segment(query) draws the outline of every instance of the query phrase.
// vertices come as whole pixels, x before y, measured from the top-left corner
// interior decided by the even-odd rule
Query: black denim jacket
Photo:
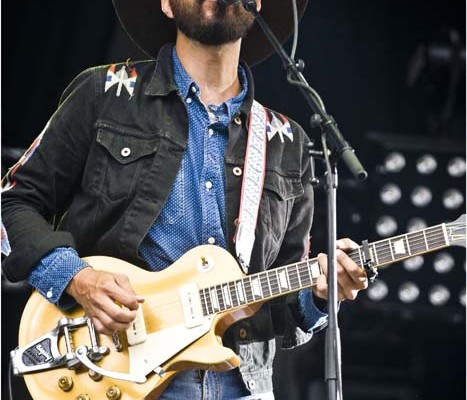
[[[125,88],[116,96],[117,85],[104,92],[108,66],[92,68],[81,73],[65,91],[58,109],[49,122],[40,145],[27,162],[10,177],[16,184],[2,195],[2,216],[13,251],[3,262],[3,270],[7,278],[13,281],[25,279],[42,257],[58,246],[72,246],[81,256],[102,255],[117,257],[144,268],[145,264],[138,254],[139,245],[158,216],[170,192],[186,148],[188,129],[187,113],[172,76],[171,45],[161,49],[158,60],[133,63],[138,75],[132,97]],[[306,149],[307,136],[294,121],[290,120],[293,139],[277,135],[268,140],[266,174],[251,262],[250,273],[297,261],[307,255],[309,234],[313,211],[313,194],[309,179],[309,162]],[[312,336],[301,329],[296,294],[267,304],[253,317],[236,323],[224,334],[224,341],[242,357],[241,372],[247,386],[253,393],[271,390],[272,361],[275,350],[274,334],[284,335],[284,347],[292,347],[308,340]],[[225,153],[226,199],[226,235],[229,251],[235,255],[235,221],[238,216],[242,178],[232,171],[237,167],[243,168],[248,129],[249,114],[253,99],[253,82],[250,71],[246,68],[249,81],[249,91],[239,113],[229,125],[229,138]]]

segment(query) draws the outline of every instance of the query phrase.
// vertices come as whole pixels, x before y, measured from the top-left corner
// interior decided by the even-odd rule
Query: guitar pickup
[[[187,328],[191,328],[202,325],[204,321],[204,317],[202,309],[201,301],[199,293],[199,289],[196,283],[192,283],[190,284],[184,285],[179,288],[179,293],[180,293],[184,317],[185,321],[185,325]]]
[[[135,319],[132,323],[130,327],[126,330],[127,340],[129,345],[136,345],[144,342],[147,338],[147,334],[144,317],[141,304],[139,305]]]

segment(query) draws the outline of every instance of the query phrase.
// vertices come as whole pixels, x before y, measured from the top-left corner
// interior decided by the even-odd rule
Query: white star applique
[[[293,143],[293,136],[291,126],[288,120],[282,121],[273,114],[272,118],[269,122],[267,126],[267,133],[268,141],[272,140],[277,133],[282,143],[284,143],[284,136],[288,138]]]
[[[133,95],[135,84],[136,86],[137,74],[135,68],[130,68],[128,75],[127,71],[125,66],[122,66],[120,70],[116,72],[116,65],[112,65],[108,70],[106,79],[105,88],[105,92],[115,85],[118,84],[116,95],[118,98],[120,95],[123,87],[125,87],[129,94],[131,99]]]

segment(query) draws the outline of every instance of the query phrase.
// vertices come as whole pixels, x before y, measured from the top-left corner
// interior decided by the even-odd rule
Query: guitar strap
[[[266,137],[267,117],[265,108],[254,99],[250,115],[249,128],[241,193],[240,206],[237,229],[235,236],[236,250],[237,257],[244,272],[247,274],[253,246],[255,238],[255,231],[257,220],[259,207],[264,184],[266,160],[266,146],[267,142]]]

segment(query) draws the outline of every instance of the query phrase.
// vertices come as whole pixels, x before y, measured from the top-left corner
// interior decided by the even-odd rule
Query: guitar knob
[[[67,376],[61,376],[63,377],[59,378],[58,383],[59,388],[65,392],[67,392],[71,390],[73,386],[73,381],[71,377]]]
[[[90,396],[86,394],[82,394],[78,395],[75,399],[76,400],[90,400]]]
[[[119,387],[117,386],[112,386],[108,388],[106,392],[106,395],[109,400],[117,400],[121,398],[121,391]]]
[[[90,378],[94,381],[100,381],[103,377],[103,375],[91,369],[89,369],[88,374]]]

